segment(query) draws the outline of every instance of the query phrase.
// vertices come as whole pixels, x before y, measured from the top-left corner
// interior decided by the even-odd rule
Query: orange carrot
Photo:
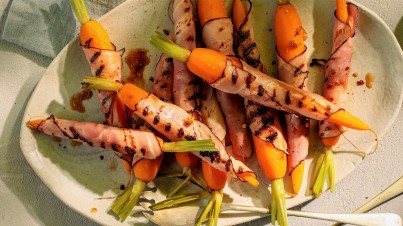
[[[115,47],[110,40],[109,36],[106,30],[105,29],[98,21],[94,20],[89,20],[81,25],[80,32],[80,43],[82,46],[86,46],[94,48],[110,50],[115,50]]]
[[[333,105],[324,98],[306,91],[296,88],[269,77],[266,75],[252,69],[245,70],[235,67],[231,67],[231,73],[243,73],[243,76],[253,74],[253,76],[258,77],[257,81],[262,81],[259,85],[269,93],[268,89],[279,88],[284,89],[283,91],[288,93],[292,96],[297,96],[302,95],[303,100],[294,99],[289,102],[287,109],[299,105],[298,109],[292,108],[295,112],[310,118],[322,120],[325,119],[339,125],[360,130],[369,130],[369,126],[351,114],[344,110],[340,110],[333,112],[327,108]],[[232,92],[234,91],[231,86],[225,87],[214,84],[218,79],[223,77],[223,73],[227,68],[227,60],[231,60],[223,54],[209,49],[201,48],[197,48],[190,51],[176,45],[161,34],[154,34],[151,38],[151,43],[162,51],[174,58],[183,62],[187,62],[188,68],[194,73],[212,84],[215,88],[220,89],[225,92]],[[243,86],[238,88],[235,93],[248,98],[262,105],[279,109],[284,111],[285,105],[279,106],[266,98],[262,100],[259,95],[254,95],[247,89],[245,89],[245,81],[234,84],[234,86]],[[231,79],[231,75],[227,75],[224,79]],[[309,114],[306,110],[310,111]]]
[[[187,61],[187,65],[192,72],[206,80],[207,82],[211,83],[217,80],[222,74],[226,66],[228,58],[224,55],[218,52],[213,50],[200,48],[195,48]],[[199,62],[203,62],[202,64]]]
[[[286,64],[280,67],[283,63],[279,64],[279,76],[281,80],[286,81],[296,87],[306,89],[305,80],[308,73],[306,66],[306,61],[302,55],[305,51],[304,41],[306,38],[304,30],[302,26],[301,20],[296,9],[292,4],[288,2],[284,4],[280,3],[276,8],[275,21],[275,35],[277,44],[276,49],[279,56],[278,60],[282,62],[284,60]],[[303,117],[292,114],[285,115],[287,127],[287,141],[290,154],[287,159],[288,163],[288,169],[290,173],[292,189],[293,194],[298,194],[303,179],[304,165],[305,158],[308,154],[309,140],[309,120]],[[293,69],[299,69],[298,73],[293,72]],[[295,48],[292,47],[295,43]],[[289,61],[295,59],[293,62]],[[291,69],[284,69],[286,68],[293,68]],[[286,24],[289,26],[284,26]]]
[[[206,22],[207,22],[213,18],[222,18],[227,17],[224,1],[210,0],[204,0],[202,1],[198,1],[198,9],[199,19],[202,27]],[[214,5],[214,7],[211,6]]]
[[[136,163],[133,167],[133,171],[137,179],[137,180],[141,180],[146,182],[154,180],[157,174],[163,159],[163,154],[158,157],[159,158],[153,159],[143,159]]]
[[[236,29],[239,29],[247,16],[247,12],[244,6],[241,1],[242,0],[235,0],[233,4],[233,24]]]
[[[133,110],[135,110],[135,108],[136,104],[144,98],[148,97],[149,93],[135,85],[128,83],[126,83],[119,92],[118,95],[119,99],[129,108]]]
[[[202,169],[204,178],[208,186],[213,190],[220,190],[224,188],[226,183],[227,177],[227,173],[224,172],[216,169],[207,163],[203,161],[202,164]]]
[[[176,160],[180,166],[185,167],[190,167],[194,166],[198,164],[200,159],[196,156],[189,152],[176,152],[175,155]]]
[[[253,141],[254,141],[257,158],[262,171],[268,179],[272,180],[285,177],[287,166],[286,155],[283,151],[276,149],[269,141],[264,141],[258,137],[253,136]]]
[[[287,62],[295,57],[305,50],[304,42],[306,39],[306,33],[302,27],[302,23],[294,6],[290,4],[283,4],[276,7],[276,11],[274,25],[274,29],[278,31],[282,30],[282,32],[276,32],[276,40],[277,50],[282,58]]]
[[[348,13],[346,1],[344,0],[336,0],[336,17],[343,22],[347,22],[348,17]]]
[[[207,184],[212,190],[211,198],[208,203],[204,210],[200,216],[196,224],[198,226],[202,224],[207,216],[208,215],[210,216],[208,225],[212,225],[216,226],[218,221],[218,217],[219,215],[222,202],[223,194],[222,190],[225,186],[227,179],[227,173],[223,172],[216,169],[207,163],[203,161],[202,164],[202,170],[204,178]]]
[[[80,38],[81,42],[79,43],[83,46],[86,46],[101,49],[111,50],[115,50],[115,47],[110,40],[109,35],[101,24],[95,20],[92,20],[88,14],[84,1],[85,0],[70,0],[73,9],[77,17],[81,24],[80,31]]]
[[[112,212],[114,212],[118,216],[121,221],[123,221],[129,216],[132,211],[133,207],[137,204],[139,197],[143,191],[145,187],[147,182],[154,180],[157,174],[162,162],[163,154],[157,158],[152,160],[147,159],[143,159],[136,163],[133,167],[133,171],[137,179],[131,187],[126,189],[124,193],[116,199],[111,208]]]

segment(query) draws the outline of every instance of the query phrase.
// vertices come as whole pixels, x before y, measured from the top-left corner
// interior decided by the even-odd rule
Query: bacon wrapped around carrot
[[[352,46],[358,19],[358,7],[350,3],[346,4],[345,0],[337,0],[333,30],[333,40],[332,53],[325,65],[325,79],[323,91],[323,94],[326,99],[339,107],[342,107],[347,97],[347,92],[348,80],[351,68]],[[328,174],[330,183],[329,185],[330,191],[334,191],[334,180],[335,174],[334,159],[332,150],[332,146],[336,145],[341,135],[347,128],[325,119],[319,123],[319,135],[324,145],[324,152],[319,157],[315,172],[316,178],[313,190],[315,196],[318,197],[323,190],[324,182]]]
[[[306,48],[304,44],[306,38],[306,34],[302,26],[298,13],[293,5],[286,1],[282,1],[286,3],[279,4],[276,9],[274,28],[277,45],[277,55],[279,79],[297,88],[306,90],[306,83],[308,75],[307,65]],[[309,119],[303,116],[295,114],[285,114],[287,133],[287,140],[289,155],[287,159],[288,172],[290,173],[292,186],[293,190],[293,194],[297,194],[302,183],[304,168],[304,161],[308,155],[310,123]]]
[[[198,0],[198,8],[199,16],[202,27],[202,37],[207,48],[212,49],[227,55],[235,55],[233,49],[233,25],[231,19],[227,15],[224,3],[224,0]],[[228,131],[229,137],[231,141],[233,153],[242,159],[251,157],[252,153],[252,144],[251,139],[246,127],[246,115],[243,100],[240,96],[231,94],[216,90],[217,98],[220,104],[221,109],[224,115]]]
[[[91,79],[98,81],[99,84],[88,86],[93,89],[103,89],[112,87],[108,84],[114,84],[114,90],[119,90],[118,97],[126,107],[130,108],[136,115],[144,120],[157,131],[172,141],[191,140],[200,140],[211,139],[218,151],[214,153],[201,151],[193,153],[214,167],[229,174],[234,177],[251,184],[257,187],[258,183],[255,173],[240,161],[239,161],[230,156],[226,151],[224,146],[221,142],[206,125],[199,121],[193,119],[193,116],[188,113],[183,109],[175,105],[161,101],[159,98],[132,84],[127,83],[123,85],[116,82],[112,82],[100,79]]]
[[[160,34],[157,33],[151,36],[151,43],[164,52],[172,57],[187,63],[187,65],[191,71],[208,82],[217,89],[227,92],[240,95],[259,104],[277,109],[300,114],[312,119],[321,120],[326,119],[334,123],[351,128],[361,130],[372,130],[369,126],[355,116],[336,106],[321,96],[310,92],[299,89],[271,77],[249,66],[245,63],[242,63],[242,68],[239,67],[240,61],[209,49],[197,48],[191,51],[185,49],[178,46]]]
[[[96,77],[108,79],[115,81],[120,81],[121,77],[122,63],[122,56],[124,52],[124,49],[117,51],[115,46],[111,41],[107,32],[103,26],[98,22],[90,18],[87,12],[85,4],[83,0],[71,0],[71,4],[79,21],[81,22],[80,33],[80,44],[90,67],[92,74]],[[123,105],[116,100],[116,91],[99,90],[97,93],[103,115],[105,119],[105,124],[122,127],[126,127],[128,122],[127,115]]]
[[[52,115],[45,119],[34,119],[27,122],[28,127],[39,132],[63,139],[67,139],[85,143],[93,147],[98,147],[114,151],[119,157],[133,165],[136,162],[132,162],[134,157],[138,157],[150,159],[154,159],[158,157],[162,154],[162,151],[179,151],[183,150],[183,144],[178,146],[178,143],[165,143],[153,133],[148,131],[122,128],[119,128],[91,122],[83,122],[71,120],[61,119]],[[193,147],[188,145],[187,147],[193,150],[198,150]],[[199,142],[199,148],[203,149],[203,146]]]
[[[172,102],[173,100],[173,94],[172,90],[173,86],[173,59],[165,54],[161,54],[161,56],[156,66],[156,69],[154,77],[153,86],[151,93],[155,95],[159,96],[160,99],[166,102]]]
[[[287,213],[285,202],[285,192],[283,182],[283,178],[286,173],[286,168],[287,162],[286,160],[287,146],[276,110],[263,106],[257,104],[252,101],[246,101],[246,108],[250,130],[252,131],[253,140],[256,152],[257,159],[261,169],[266,177],[271,180],[271,221],[274,226],[277,219],[281,226],[288,225]],[[252,27],[250,14],[252,7],[252,3],[248,1],[249,9],[247,12],[241,0],[235,0],[233,7],[233,17],[236,33],[236,44],[235,49],[240,59],[245,60],[258,69],[263,72],[265,71],[263,65],[260,60],[260,54],[254,39],[254,33]]]

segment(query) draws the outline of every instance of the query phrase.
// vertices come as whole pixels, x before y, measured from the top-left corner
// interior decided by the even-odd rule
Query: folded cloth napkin
[[[73,38],[77,35],[80,24],[76,19],[72,10],[69,0],[14,0],[12,1],[3,1],[0,5],[0,11],[4,25],[1,31],[1,37],[2,39],[51,58],[55,57],[64,46]],[[89,0],[85,2],[87,6],[88,12],[92,18],[96,19],[109,11],[121,3],[126,0]]]

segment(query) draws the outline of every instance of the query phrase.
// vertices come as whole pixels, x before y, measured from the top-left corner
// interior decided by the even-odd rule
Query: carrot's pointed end
[[[36,130],[39,126],[44,120],[45,119],[38,119],[34,120],[29,120],[26,124],[28,128]]]
[[[233,4],[233,11],[232,16],[235,29],[238,30],[241,26],[247,16],[247,13],[244,6],[240,0],[235,0]]]
[[[294,196],[297,195],[301,187],[302,182],[303,178],[305,161],[303,161],[293,169],[290,174],[291,178],[292,191]]]
[[[256,175],[254,173],[250,172],[246,172],[244,173],[236,175],[243,181],[244,181],[248,182],[251,185],[255,187],[258,187],[259,186],[259,182],[256,178]]]
[[[364,122],[355,116],[349,113],[344,110],[339,110],[329,116],[328,120],[336,124],[347,127],[352,129],[361,130],[371,130],[371,128]]]
[[[318,198],[322,192],[326,178],[329,178],[329,183],[330,191],[332,192],[334,191],[335,181],[335,162],[333,152],[331,148],[326,148],[326,151],[319,156],[315,170],[315,182],[313,188],[313,192],[315,197]]]
[[[288,226],[287,209],[286,210],[285,198],[285,194],[284,183],[282,178],[278,178],[280,179],[276,179],[271,182],[272,191],[271,214],[271,224],[276,226],[275,222],[277,221],[280,226]]]

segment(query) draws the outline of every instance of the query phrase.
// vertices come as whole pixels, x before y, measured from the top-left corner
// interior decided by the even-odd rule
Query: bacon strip
[[[214,87],[227,93],[237,94],[265,106],[293,113],[299,112],[301,114],[312,119],[321,120],[327,119],[330,115],[339,110],[335,105],[325,100],[322,96],[299,89],[270,77],[243,62],[242,63],[243,68],[240,68],[234,65],[232,61],[228,59],[226,68],[224,70],[220,78],[210,84]]]
[[[218,151],[219,152],[191,152],[214,167],[222,171],[229,173],[230,175],[239,179],[239,175],[245,172],[253,172],[241,162],[235,159],[228,154],[220,140],[215,136],[207,126],[199,121],[193,119],[192,115],[188,114],[185,110],[175,105],[164,102],[159,99],[151,94],[136,104],[134,113],[147,122],[155,129],[166,137],[172,141],[189,140],[211,139]]]
[[[163,101],[168,102],[172,102],[173,100],[173,67],[174,67],[173,63],[173,59],[169,57],[165,54],[161,54],[161,56],[159,62],[157,63],[154,78],[153,87],[151,93],[155,95],[160,97]]]
[[[324,92],[323,96],[337,106],[342,106],[347,97],[347,92],[348,80],[351,69],[351,61],[353,40],[358,19],[358,7],[350,3],[348,5],[348,19],[346,24],[335,17],[333,32],[333,42],[332,53],[325,66],[325,75]],[[320,138],[325,138],[334,137],[339,135],[347,129],[330,122],[326,121],[320,122],[319,129]]]
[[[276,111],[267,107],[262,106],[246,99],[245,100],[245,108],[249,127],[252,133],[252,135],[257,136],[261,139],[272,143],[276,148],[287,153],[287,145],[281,129],[279,119]],[[249,2],[249,9],[246,17],[239,28],[236,31],[234,40],[235,42],[235,51],[240,59],[246,61],[247,64],[256,68],[261,72],[265,72],[264,66],[260,60],[260,53],[257,47],[254,37],[254,33],[251,21],[251,15],[252,3]]]
[[[240,96],[231,94],[216,90],[218,100],[225,118],[226,124],[228,128],[229,137],[233,147],[232,149],[234,154],[241,157],[251,157],[252,153],[252,142],[246,127],[246,115],[243,100]],[[233,51],[233,27],[231,18],[227,17],[228,18],[219,18],[208,21],[203,27],[202,34],[203,40],[207,47],[208,48],[218,51],[226,55],[235,55]]]
[[[27,124],[30,128],[39,132],[64,139],[68,139],[86,143],[93,147],[99,147],[114,151],[116,155],[131,164],[134,165],[136,158],[156,159],[162,152],[159,141],[153,133],[145,131],[130,129],[120,128],[89,122],[81,122],[70,120],[66,120],[57,118],[52,115],[46,119],[42,120],[39,124],[32,123],[33,121],[28,122]]]
[[[287,160],[288,171],[291,172],[308,156],[309,142],[310,122],[308,118],[297,114],[286,114],[285,116],[287,132],[287,139],[289,155]],[[306,50],[304,52],[291,60],[292,61],[287,62],[279,56],[277,52],[278,69],[279,75],[279,79],[295,87],[306,90],[306,79],[309,73],[307,67]]]
[[[174,98],[174,103],[189,112],[194,112],[198,111],[198,92],[197,94],[199,84],[197,76],[190,72],[185,63],[174,60],[174,84],[173,88]],[[196,33],[193,15],[193,9],[192,2],[187,0],[174,0],[173,5],[173,17],[175,37],[175,43],[184,48],[191,50],[196,47]]]
[[[122,56],[124,52],[124,49],[118,51],[114,50],[107,50],[94,48],[87,46],[82,46],[82,49],[90,66],[92,74],[97,77],[109,79],[113,81],[120,81],[121,77],[122,61]],[[124,110],[123,105],[121,105],[116,101],[116,91],[107,91],[101,90],[97,92],[100,103],[101,109],[105,119],[105,124],[123,127],[127,127],[127,116]]]

